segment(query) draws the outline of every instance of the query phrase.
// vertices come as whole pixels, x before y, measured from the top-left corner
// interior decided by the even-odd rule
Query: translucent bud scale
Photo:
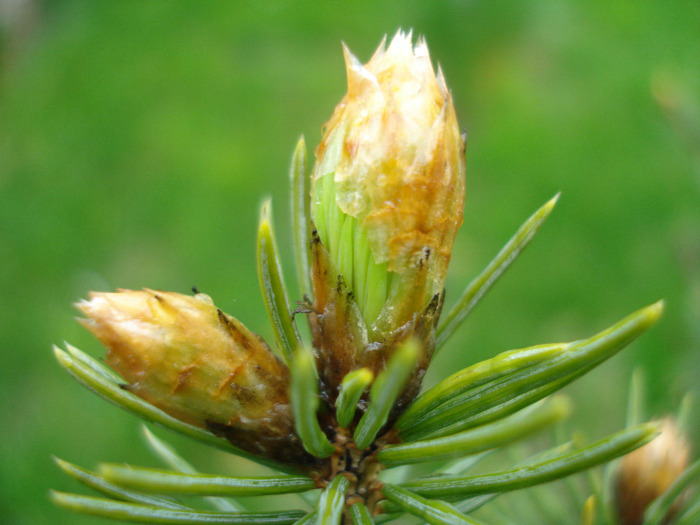
[[[413,47],[410,34],[398,32],[386,50],[383,42],[368,63],[363,65],[344,46],[348,91],[326,125],[323,139],[316,151],[317,160],[312,173],[313,196],[312,213],[321,240],[354,296],[369,329],[381,311],[390,318],[382,328],[395,328],[428,302],[433,295],[441,293],[456,231],[461,224],[464,201],[464,143],[457,122],[454,106],[441,71],[434,73],[426,43],[422,39]],[[347,234],[349,220],[359,232],[354,238],[354,264],[347,254]],[[363,242],[369,246],[369,253],[363,249]],[[376,276],[368,280],[367,274]]]

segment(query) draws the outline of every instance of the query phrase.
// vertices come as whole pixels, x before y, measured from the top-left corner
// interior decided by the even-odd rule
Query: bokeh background
[[[150,287],[187,293],[194,284],[258,333],[270,337],[258,289],[254,251],[258,207],[264,194],[272,196],[281,248],[291,264],[287,195],[288,161],[298,136],[303,133],[312,150],[345,85],[341,40],[365,62],[384,35],[403,27],[425,36],[452,89],[462,126],[468,131],[468,185],[464,226],[459,234],[448,284],[449,304],[531,212],[561,190],[559,205],[537,239],[484,301],[436,361],[429,380],[505,349],[588,336],[637,308],[664,297],[668,308],[662,322],[620,355],[568,389],[578,405],[573,424],[594,438],[621,428],[630,371],[640,365],[647,378],[650,416],[673,410],[700,375],[700,2],[613,2],[564,0],[502,1],[272,2],[124,2],[0,0],[0,501],[0,524],[93,523],[50,506],[47,489],[82,490],[52,464],[52,454],[91,468],[100,460],[154,464],[141,440],[138,421],[85,391],[56,365],[50,345],[66,340],[98,357],[103,350],[75,321],[71,304],[92,290]],[[250,468],[175,437],[171,440],[204,469],[223,472]]]

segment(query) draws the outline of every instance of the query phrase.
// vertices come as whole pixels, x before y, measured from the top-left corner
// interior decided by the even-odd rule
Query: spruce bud
[[[208,429],[227,438],[235,445],[250,452],[284,461],[299,459],[305,455],[295,435],[288,395],[289,371],[261,339],[242,324],[216,307],[208,296],[199,293],[193,297],[176,293],[149,290],[139,291],[122,290],[116,293],[90,293],[90,300],[78,303],[77,308],[88,317],[82,321],[105,346],[107,363],[128,382],[124,387],[170,415],[188,423]]]
[[[431,340],[442,303],[444,281],[456,232],[462,221],[465,177],[464,140],[458,126],[454,107],[441,70],[434,72],[426,43],[421,38],[414,47],[409,33],[398,32],[386,49],[383,41],[369,62],[363,66],[344,46],[348,91],[327,123],[312,173],[312,199],[311,212],[315,233],[312,243],[312,278],[314,286],[315,314],[311,316],[312,326],[318,326],[315,348],[329,348],[326,378],[335,385],[348,371],[363,365],[379,371],[399,341],[415,334],[423,343],[422,362],[427,363],[433,348]]]
[[[654,500],[663,494],[682,473],[688,465],[690,452],[688,443],[685,437],[679,430],[673,419],[667,418],[662,422],[660,435],[649,443],[625,456],[620,463],[615,480],[615,503],[621,525],[642,525],[645,511]],[[677,509],[674,503],[665,519],[664,523],[671,520],[672,515]]]

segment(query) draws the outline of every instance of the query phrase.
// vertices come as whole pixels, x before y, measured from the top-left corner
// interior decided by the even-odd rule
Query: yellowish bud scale
[[[300,459],[304,454],[300,444],[288,440],[294,429],[288,396],[289,371],[260,338],[235,319],[218,309],[207,295],[198,294],[194,297],[170,292],[125,290],[115,293],[91,293],[90,300],[80,302],[77,306],[87,317],[83,322],[107,348],[107,363],[126,380],[125,388],[171,415],[188,423],[209,429],[230,439],[241,448],[265,456],[288,461],[290,456]]]

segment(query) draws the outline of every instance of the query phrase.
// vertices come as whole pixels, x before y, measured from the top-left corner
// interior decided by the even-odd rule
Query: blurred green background
[[[463,126],[468,132],[466,211],[448,282],[448,304],[529,214],[560,190],[563,194],[555,212],[527,252],[484,301],[436,362],[429,380],[506,349],[587,336],[640,307],[664,297],[668,308],[662,323],[624,352],[569,389],[579,407],[573,420],[592,437],[621,428],[629,370],[641,364],[649,382],[650,416],[673,410],[700,375],[700,2],[503,1],[283,2],[123,2],[0,0],[0,428],[0,524],[93,523],[50,506],[47,489],[82,490],[51,463],[52,454],[91,468],[100,460],[153,464],[139,438],[139,422],[83,390],[55,364],[50,345],[67,340],[99,357],[103,350],[75,321],[71,304],[92,290],[148,287],[187,293],[194,284],[254,330],[269,338],[255,271],[254,241],[258,207],[264,194],[273,196],[281,246],[291,263],[286,182],[289,157],[302,132],[312,150],[345,85],[341,40],[365,62],[384,35],[406,27],[426,37],[434,60],[442,65]],[[225,472],[250,468],[173,437],[202,469]]]

